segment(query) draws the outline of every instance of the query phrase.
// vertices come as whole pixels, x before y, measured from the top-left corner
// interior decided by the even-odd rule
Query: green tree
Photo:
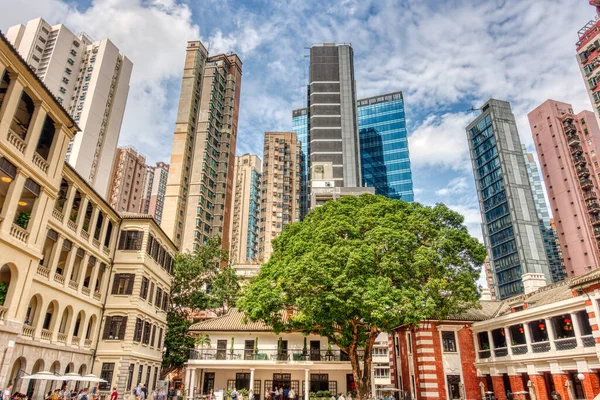
[[[400,326],[413,327],[423,320],[439,320],[474,306],[479,298],[476,283],[485,254],[485,248],[468,233],[462,216],[441,204],[429,207],[373,195],[361,195],[328,202],[308,214],[304,221],[289,225],[273,244],[273,254],[237,303],[251,321],[261,320],[271,325],[275,332],[298,332],[323,335],[350,357],[359,399],[370,398],[372,349],[378,335]],[[294,311],[286,320],[283,310]]]
[[[189,350],[194,347],[194,339],[188,334],[188,330],[192,323],[192,316],[199,311],[210,310],[219,315],[228,311],[231,306],[235,304],[240,287],[239,279],[231,267],[224,265],[228,258],[228,251],[221,249],[220,238],[212,238],[195,253],[178,254],[175,258],[173,270],[173,279],[170,295],[171,303],[167,316],[167,331],[165,337],[165,350],[162,373],[163,377],[172,371],[182,367],[189,357]]]

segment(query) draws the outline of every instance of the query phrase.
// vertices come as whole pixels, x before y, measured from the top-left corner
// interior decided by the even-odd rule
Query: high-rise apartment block
[[[600,181],[598,177],[600,170],[598,156],[600,152],[600,129],[593,113],[589,111],[583,111],[574,115],[572,105],[552,100],[547,100],[528,114],[531,129],[555,222],[566,272],[569,277],[580,275],[593,268],[600,266],[600,204],[597,197],[600,192]]]
[[[28,22],[26,26],[17,25],[8,29],[7,38],[69,113],[78,124],[82,131],[71,140],[66,157],[67,161],[103,196],[107,195],[109,182],[129,89],[132,64],[109,39],[94,41],[84,34],[75,35],[62,24],[52,26],[42,19],[38,18]]]
[[[142,202],[142,207],[141,212],[144,214],[152,215],[160,225],[162,220],[162,216],[164,208],[164,202],[169,169],[169,164],[162,162],[158,162],[155,167],[146,166],[146,177],[144,183],[144,198]]]
[[[524,289],[522,278],[524,274],[542,275],[548,284],[551,280],[548,262],[538,221],[536,209],[514,116],[508,102],[491,99],[481,108],[482,113],[466,128],[481,213],[484,239],[493,272],[497,297],[503,299],[522,293]]]
[[[264,142],[261,207],[261,219],[259,235],[259,260],[266,262],[272,253],[272,240],[280,234],[286,225],[300,220],[300,178],[301,174],[299,161],[300,145],[294,132],[266,132]]]
[[[166,190],[164,211],[161,225],[183,252],[197,250],[209,237],[219,235],[222,239],[223,248],[228,250],[232,200],[232,185],[235,154],[242,68],[242,61],[234,54],[210,56],[200,41],[188,42],[172,150],[168,181]]]
[[[127,212],[140,213],[144,196],[144,184],[146,172],[146,168],[145,157],[137,152],[133,147],[122,147],[117,149],[111,176],[110,189],[108,195],[108,203],[119,212]]]
[[[527,153],[525,146],[523,146],[526,166],[537,214],[546,253],[548,259],[552,282],[559,282],[567,277],[559,245],[556,239],[556,233],[553,228],[548,207],[542,186],[542,180],[539,173],[534,154],[532,153]]]
[[[311,165],[326,163],[332,164],[333,180],[335,187],[361,187],[360,148],[358,135],[353,57],[353,50],[351,45],[326,43],[322,45],[313,45],[310,49],[308,122],[309,120],[309,161]]]
[[[362,186],[375,187],[376,193],[391,198],[412,202],[414,199],[412,177],[409,155],[403,96],[401,92],[396,92],[364,99],[358,101],[357,106],[360,143],[360,153],[362,172]]]
[[[258,258],[258,252],[261,199],[261,159],[255,155],[246,154],[235,157],[233,188],[234,198],[230,237],[231,241],[229,252],[230,261],[235,264],[256,262]]]
[[[593,107],[596,118],[600,119],[600,68],[598,68],[600,65],[600,19],[599,14],[578,31],[578,36],[579,40],[576,44],[577,58],[581,73],[586,83],[586,89]]]

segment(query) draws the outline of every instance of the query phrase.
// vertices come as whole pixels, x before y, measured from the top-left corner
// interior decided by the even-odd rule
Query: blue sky
[[[93,38],[110,38],[134,63],[130,94],[120,140],[121,145],[132,145],[147,156],[148,162],[169,161],[172,134],[187,40],[200,39],[213,53],[233,51],[239,54],[243,62],[243,73],[237,153],[261,153],[264,131],[291,130],[291,110],[304,106],[308,47],[314,43],[330,42],[351,43],[354,49],[358,97],[364,97],[400,90],[404,92],[416,200],[428,204],[441,201],[462,213],[471,232],[480,238],[480,219],[464,128],[476,115],[467,111],[493,97],[510,101],[516,114],[522,141],[533,150],[526,113],[548,98],[572,103],[576,111],[591,107],[575,58],[577,31],[595,15],[587,0],[286,0],[80,0],[20,0],[1,0],[0,29],[40,16],[52,23],[63,23],[75,32],[84,31]]]

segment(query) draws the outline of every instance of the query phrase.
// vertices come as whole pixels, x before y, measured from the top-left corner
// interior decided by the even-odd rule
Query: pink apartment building
[[[528,114],[529,121],[552,211],[568,277],[578,276],[600,265],[600,204],[597,197],[600,192],[600,181],[598,177],[600,170],[598,155],[600,151],[600,128],[592,111],[583,111],[575,115],[570,104],[548,100]]]

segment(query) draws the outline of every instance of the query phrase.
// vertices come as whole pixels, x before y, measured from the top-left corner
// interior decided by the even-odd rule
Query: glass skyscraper
[[[551,283],[551,278],[547,257],[539,224],[532,190],[528,177],[525,160],[516,125],[515,119],[508,102],[491,99],[481,109],[483,113],[466,128],[482,219],[483,235],[493,274],[493,278],[497,296],[502,300],[524,292],[523,275],[528,273],[543,274],[546,283]]]
[[[261,175],[255,170],[251,170],[250,182],[249,202],[247,227],[246,260],[258,260],[258,248],[257,248],[260,219],[260,204],[261,196],[260,192],[261,180]]]
[[[410,165],[403,97],[401,92],[397,92],[360,100],[357,102],[361,165],[363,186],[375,187],[376,193],[387,197],[412,202],[414,199],[412,177]]]
[[[301,171],[300,184],[300,207],[301,219],[303,219],[308,210],[308,195],[309,173],[308,156],[309,152],[308,145],[308,112],[307,108],[301,108],[303,109],[293,110],[292,121],[292,130],[297,136],[297,140],[301,143],[300,166]]]
[[[526,151],[525,146],[523,146],[523,150],[525,158],[528,175],[533,195],[539,223],[549,264],[552,281],[557,282],[565,279],[567,275],[565,269],[558,242],[556,239],[557,234],[555,230],[552,226],[550,215],[542,187],[542,181],[533,154]]]

